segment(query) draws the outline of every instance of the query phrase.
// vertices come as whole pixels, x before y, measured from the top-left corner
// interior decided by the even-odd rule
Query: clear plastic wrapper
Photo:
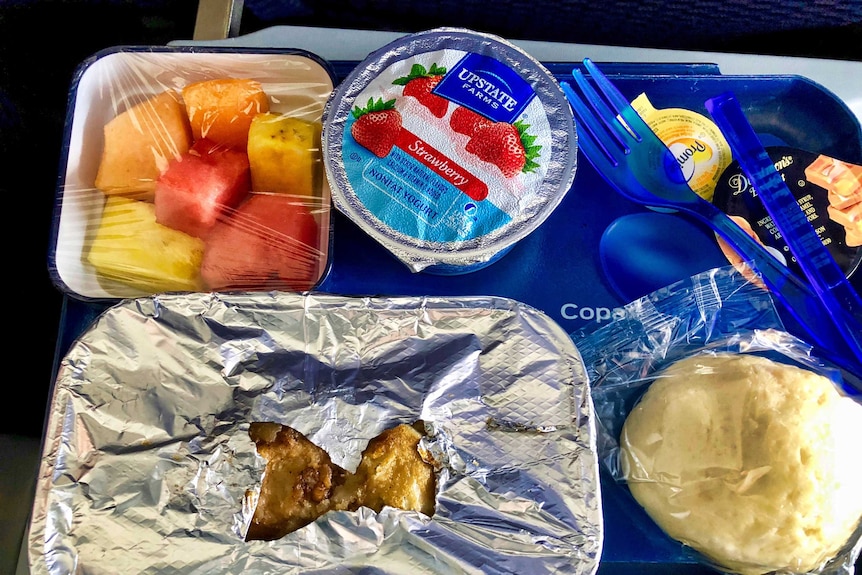
[[[192,293],[126,300],[107,310],[73,345],[61,363],[53,392],[29,536],[29,558],[33,573],[108,572],[165,573],[297,573],[366,571],[378,573],[595,573],[601,552],[603,531],[593,408],[581,357],[566,333],[543,313],[512,300],[497,298],[357,298],[279,293],[212,294]],[[243,507],[248,490],[259,490],[264,463],[248,435],[251,422],[268,421],[290,426],[327,451],[334,463],[352,472],[367,441],[396,424],[423,420],[427,432],[422,444],[439,465],[434,516],[392,508],[329,512],[311,524],[273,541],[244,541],[252,510]]]
[[[324,61],[308,53],[279,50],[236,50],[120,47],[98,53],[80,65],[72,84],[49,265],[55,284],[66,293],[86,300],[137,297],[166,291],[263,290],[306,291],[323,278],[328,262],[331,199],[320,152],[323,107],[333,87],[333,75]]]
[[[728,573],[817,573],[852,574],[862,543],[862,493],[858,488],[862,467],[855,444],[862,433],[862,408],[857,391],[859,379],[820,360],[809,345],[785,331],[767,290],[749,273],[728,266],[705,272],[657,291],[625,306],[614,322],[603,326],[592,325],[572,334],[588,370],[597,417],[599,461],[616,481],[626,484],[633,497],[668,536],[694,549],[704,564]]]

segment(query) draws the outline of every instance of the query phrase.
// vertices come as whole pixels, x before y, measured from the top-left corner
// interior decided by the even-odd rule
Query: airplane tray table
[[[629,202],[613,191],[579,152],[574,186],[547,220],[498,261],[473,273],[447,276],[413,272],[343,215],[334,210],[330,268],[316,291],[342,295],[370,296],[411,295],[491,295],[511,298],[543,310],[569,334],[594,321],[611,321],[617,308],[660,287],[702,271],[728,265],[710,230],[680,216],[656,213]],[[765,144],[787,146],[862,164],[862,136],[857,115],[847,101],[847,85],[831,90],[808,78],[790,74],[727,74],[705,54],[695,55],[652,50],[655,62],[636,62],[636,51],[583,47],[581,54],[596,61],[630,100],[645,91],[655,107],[683,107],[706,114],[702,101],[725,90],[734,90]],[[640,528],[651,523],[623,487],[603,475],[602,488],[605,534],[600,573],[710,573],[689,550],[665,537],[657,528]],[[67,296],[64,300],[54,369],[75,340],[111,302],[84,301]],[[250,43],[263,43],[307,49],[298,38],[296,45],[277,28],[265,36],[255,36]],[[365,54],[357,53],[354,59],[329,59],[338,79],[343,79]],[[567,79],[576,63],[542,60],[560,80]],[[850,275],[856,289],[862,289],[862,272]],[[859,266],[859,253],[849,269]],[[231,46],[241,38],[221,42]],[[617,61],[604,65],[606,56]]]

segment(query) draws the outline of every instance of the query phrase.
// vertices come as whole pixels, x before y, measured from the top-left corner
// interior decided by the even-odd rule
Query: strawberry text
[[[418,136],[402,126],[396,141],[396,146],[401,149],[438,175],[445,179],[450,184],[476,201],[482,201],[487,197],[488,193],[487,185],[471,174],[467,172]]]
[[[423,161],[426,165],[434,167],[437,172],[448,177],[457,187],[467,182],[467,178],[460,173],[457,169],[450,165],[448,158],[435,156],[435,150],[428,150],[420,139],[408,146],[407,151],[411,152],[413,156]]]

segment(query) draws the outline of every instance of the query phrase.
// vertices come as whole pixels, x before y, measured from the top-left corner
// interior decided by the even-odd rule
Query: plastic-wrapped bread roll
[[[862,518],[861,460],[858,455],[858,442],[862,434],[862,406],[840,394],[830,380],[813,372],[751,355],[697,355],[671,365],[659,375],[625,421],[621,438],[622,467],[633,496],[668,535],[700,551],[722,568],[747,575],[775,571],[799,573],[815,570],[837,554],[849,539]]]

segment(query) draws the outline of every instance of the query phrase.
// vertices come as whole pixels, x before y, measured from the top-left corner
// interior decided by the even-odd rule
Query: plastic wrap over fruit
[[[503,298],[348,298],[328,295],[195,293],[163,295],[122,302],[104,312],[72,346],[61,363],[52,396],[29,534],[29,560],[33,574],[82,572],[191,573],[311,573],[369,569],[376,573],[595,573],[601,552],[603,533],[594,414],[584,367],[572,340],[547,316],[528,306]],[[291,426],[327,452],[334,463],[352,472],[368,440],[394,424],[424,421],[423,449],[433,455],[436,467],[434,515],[392,508],[332,511],[279,539],[245,541],[251,514],[248,493],[260,489],[265,464],[248,435],[251,423],[265,421]]]
[[[502,38],[457,28],[442,28],[405,36],[371,54],[353,70],[332,94],[324,114],[323,156],[335,205],[415,272],[456,274],[474,271],[498,259],[545,220],[568,192],[574,180],[577,144],[571,109],[554,76],[534,58]]]
[[[63,163],[49,264],[55,284],[63,291],[82,299],[115,299],[171,291],[254,290],[308,291],[322,279],[328,263],[331,194],[324,176],[320,147],[323,108],[334,84],[328,65],[309,53],[280,50],[228,51],[128,47],[102,51],[81,64],[75,76],[65,138]]]

